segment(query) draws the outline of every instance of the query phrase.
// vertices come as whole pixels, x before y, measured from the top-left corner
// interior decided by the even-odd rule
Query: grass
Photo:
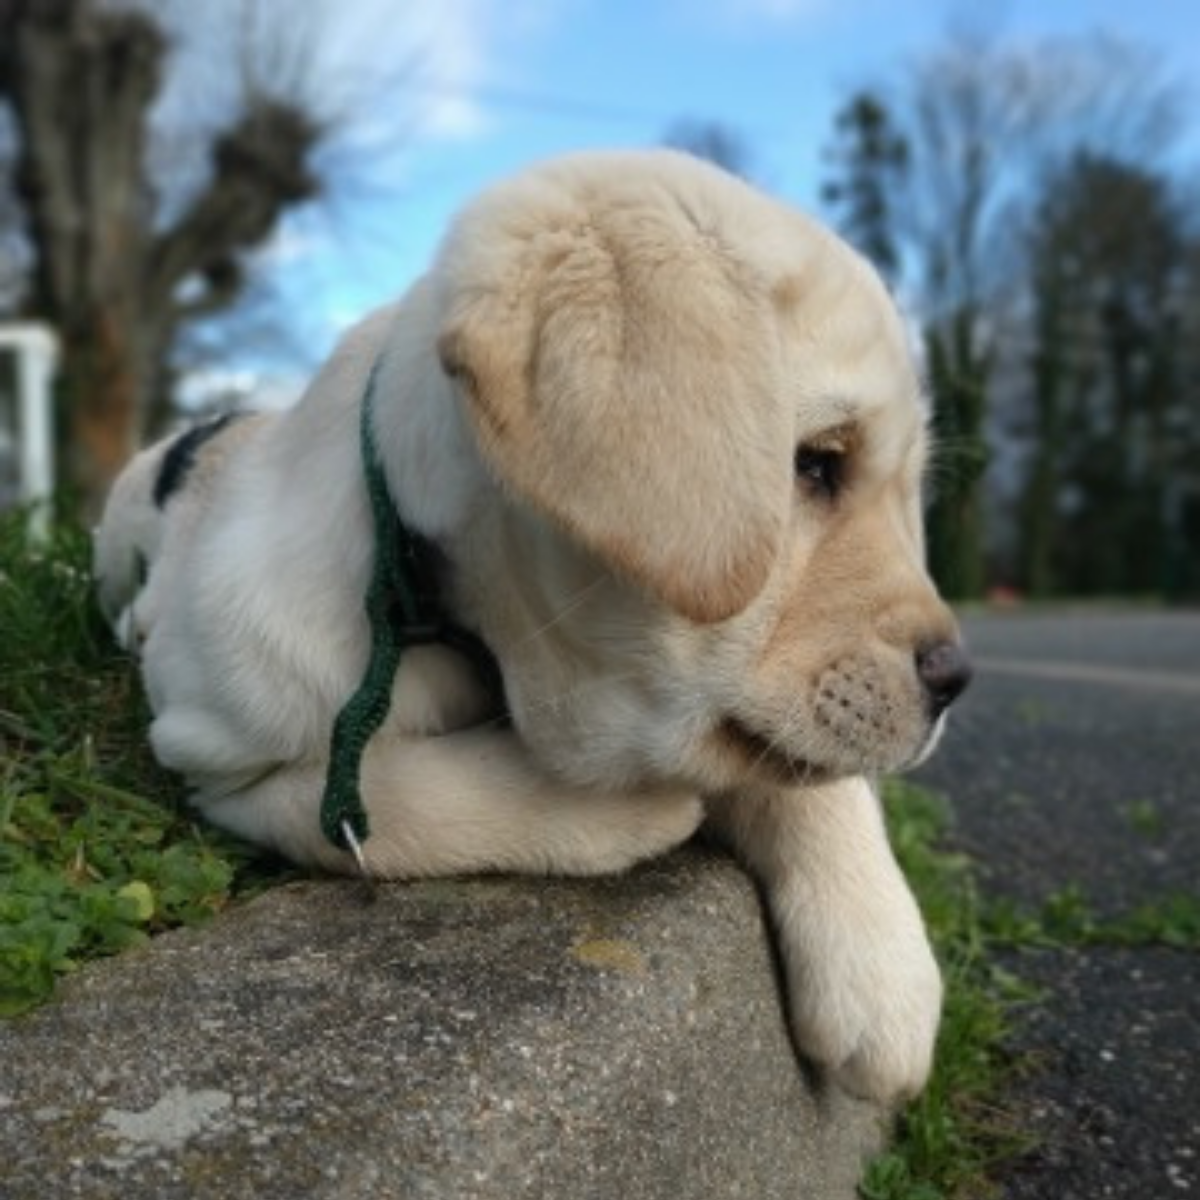
[[[919,900],[943,970],[946,993],[933,1075],[925,1090],[901,1115],[891,1147],[870,1164],[859,1190],[865,1200],[925,1200],[986,1195],[988,1175],[997,1164],[1022,1152],[1028,1143],[1017,1118],[1004,1107],[1005,1089],[1018,1065],[1005,1047],[1020,1006],[1033,1001],[1034,993],[992,959],[983,906],[968,860],[939,848],[948,824],[947,806],[938,797],[908,784],[891,780],[886,793],[889,827],[897,856]]]
[[[870,1165],[859,1191],[865,1200],[972,1200],[996,1194],[991,1179],[998,1167],[1031,1149],[1034,1142],[1006,1096],[1016,1074],[1030,1068],[1009,1051],[1022,1007],[1037,1003],[1039,994],[998,963],[996,951],[1092,946],[1159,946],[1200,950],[1200,896],[1186,893],[1169,894],[1115,917],[1099,917],[1082,888],[1065,886],[1031,909],[979,895],[968,860],[940,849],[948,826],[947,807],[937,796],[893,780],[887,791],[889,825],[898,857],[920,901],[945,975],[946,997],[933,1076],[926,1090],[901,1116],[892,1146]],[[1145,825],[1147,813],[1139,807],[1137,817]]]
[[[222,909],[253,874],[253,858],[245,848],[195,824],[181,808],[179,786],[156,766],[146,747],[147,712],[132,663],[116,649],[92,602],[88,538],[79,528],[58,528],[45,546],[31,547],[21,513],[0,513],[0,878],[0,1016],[18,1015],[47,999],[59,978],[85,960],[121,950],[162,929],[201,922]]]
[[[1124,814],[1132,830],[1148,840],[1160,840],[1166,832],[1165,820],[1161,811],[1151,800],[1138,800],[1127,806]]]
[[[1141,904],[1124,914],[1108,917],[1097,916],[1085,892],[1077,886],[1071,885],[1049,894],[1036,909],[1021,908],[1007,901],[992,902],[983,916],[984,927],[991,942],[1013,948],[1050,948],[1064,946],[1142,946],[1155,945],[1186,950],[1200,950],[1200,894],[1179,892],[1169,894]]]
[[[245,848],[193,823],[180,806],[179,785],[157,767],[146,748],[147,713],[134,666],[115,646],[93,607],[87,536],[72,527],[57,530],[50,545],[31,551],[22,519],[0,515],[0,855],[0,1015],[27,1012],[51,995],[58,979],[88,959],[116,952],[171,926],[202,922],[229,905],[246,886],[251,861]],[[872,1166],[863,1193],[872,1200],[920,1200],[953,1194],[1013,1147],[1011,1123],[996,1114],[1006,1066],[1001,1047],[1013,1004],[1025,994],[989,961],[979,902],[966,862],[936,849],[946,819],[941,805],[926,793],[897,783],[890,788],[889,805],[894,844],[922,902],[945,967],[948,993],[937,1071],[929,1088],[904,1117],[895,1147]]]
[[[0,1015],[19,1015],[48,999],[59,979],[89,959],[119,951],[163,929],[205,921],[231,903],[253,877],[253,862],[246,848],[194,823],[181,807],[179,785],[156,766],[146,747],[147,711],[133,663],[116,648],[92,604],[88,538],[77,528],[59,528],[46,546],[32,550],[20,515],[0,515],[0,875]],[[1004,1077],[1002,1043],[1012,1003],[1024,994],[988,961],[978,899],[965,861],[936,850],[946,820],[940,804],[925,793],[897,783],[890,790],[889,807],[896,849],[920,897],[945,966],[948,994],[937,1072],[928,1090],[905,1115],[894,1148],[872,1166],[863,1193],[872,1200],[920,1200],[951,1194],[1013,1145],[1009,1124],[996,1116],[996,1097]]]
[[[0,879],[0,1016],[18,1015],[48,999],[59,979],[89,959],[119,951],[164,929],[206,921],[244,893],[275,877],[244,846],[192,821],[182,807],[179,785],[156,766],[146,747],[147,712],[134,666],[114,645],[92,604],[88,538],[77,528],[59,528],[49,544],[31,550],[22,516],[0,513]],[[925,1092],[901,1116],[891,1148],[870,1165],[860,1191],[865,1200],[956,1200],[988,1195],[988,1174],[1028,1145],[1018,1120],[1005,1106],[1006,1087],[1018,1067],[1005,1047],[1022,1006],[1036,1001],[1034,994],[995,962],[994,947],[1148,943],[1200,947],[1200,899],[1172,896],[1116,920],[1096,918],[1079,889],[1064,889],[1030,912],[980,898],[968,860],[942,850],[947,808],[935,796],[903,783],[890,783],[887,794],[889,821],[896,851],[921,903],[945,974],[947,993],[934,1076]],[[1129,808],[1130,825],[1145,837],[1160,834],[1157,811],[1142,803]]]

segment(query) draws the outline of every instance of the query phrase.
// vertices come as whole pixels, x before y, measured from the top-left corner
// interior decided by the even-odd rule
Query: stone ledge
[[[785,1030],[758,900],[747,878],[722,856],[691,849],[621,878],[589,881],[491,879],[387,885],[367,904],[361,884],[317,881],[277,889],[201,931],[166,935],[142,950],[88,969],[66,987],[58,1001],[28,1018],[0,1025],[0,1152],[4,1197],[166,1198],[541,1200],[851,1200],[862,1161],[880,1142],[880,1111],[813,1084],[799,1071]]]

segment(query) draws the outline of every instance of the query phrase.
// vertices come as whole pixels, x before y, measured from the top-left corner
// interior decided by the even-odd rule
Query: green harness
[[[502,681],[496,661],[480,637],[445,617],[437,573],[442,556],[435,545],[405,525],[390,494],[378,452],[372,415],[379,371],[378,361],[370,374],[361,406],[360,451],[372,518],[376,558],[364,602],[371,635],[370,656],[361,682],[339,712],[333,726],[329,764],[320,816],[323,833],[334,846],[352,851],[362,866],[361,844],[370,836],[369,822],[360,791],[361,761],[367,745],[388,714],[395,675],[405,650],[418,645],[445,644],[469,658],[493,693],[502,696]]]

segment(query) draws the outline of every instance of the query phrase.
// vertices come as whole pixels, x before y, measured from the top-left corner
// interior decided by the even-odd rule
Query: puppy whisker
[[[605,581],[607,576],[601,574],[578,591],[547,621],[516,642],[513,649],[518,650],[530,644],[578,610]]]
[[[633,672],[629,672],[583,680],[566,689],[544,697],[525,702],[522,707],[526,716],[536,716],[543,714],[559,712],[576,698],[595,690],[635,680],[638,676]],[[508,722],[510,716],[506,713],[494,716],[478,723],[474,728],[500,728]]]

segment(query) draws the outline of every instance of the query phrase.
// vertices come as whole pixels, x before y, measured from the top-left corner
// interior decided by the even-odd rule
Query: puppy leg
[[[919,911],[888,845],[880,803],[864,779],[849,779],[825,786],[732,794],[708,800],[708,819],[761,880],[779,937],[793,1031],[799,1050],[830,1069],[848,1092],[888,1102],[917,1093],[928,1077],[940,1013],[942,984]]]
[[[677,789],[623,794],[572,788],[544,775],[512,732],[474,729],[436,738],[376,738],[364,757],[361,784],[371,827],[363,849],[369,869],[380,877],[408,878],[494,870],[530,873],[584,875],[614,872],[680,844],[692,834],[703,815],[697,796]],[[218,824],[300,862],[352,873],[353,859],[328,844],[320,832],[318,814],[324,779],[324,764],[284,766],[235,795],[201,804],[206,816]]]

